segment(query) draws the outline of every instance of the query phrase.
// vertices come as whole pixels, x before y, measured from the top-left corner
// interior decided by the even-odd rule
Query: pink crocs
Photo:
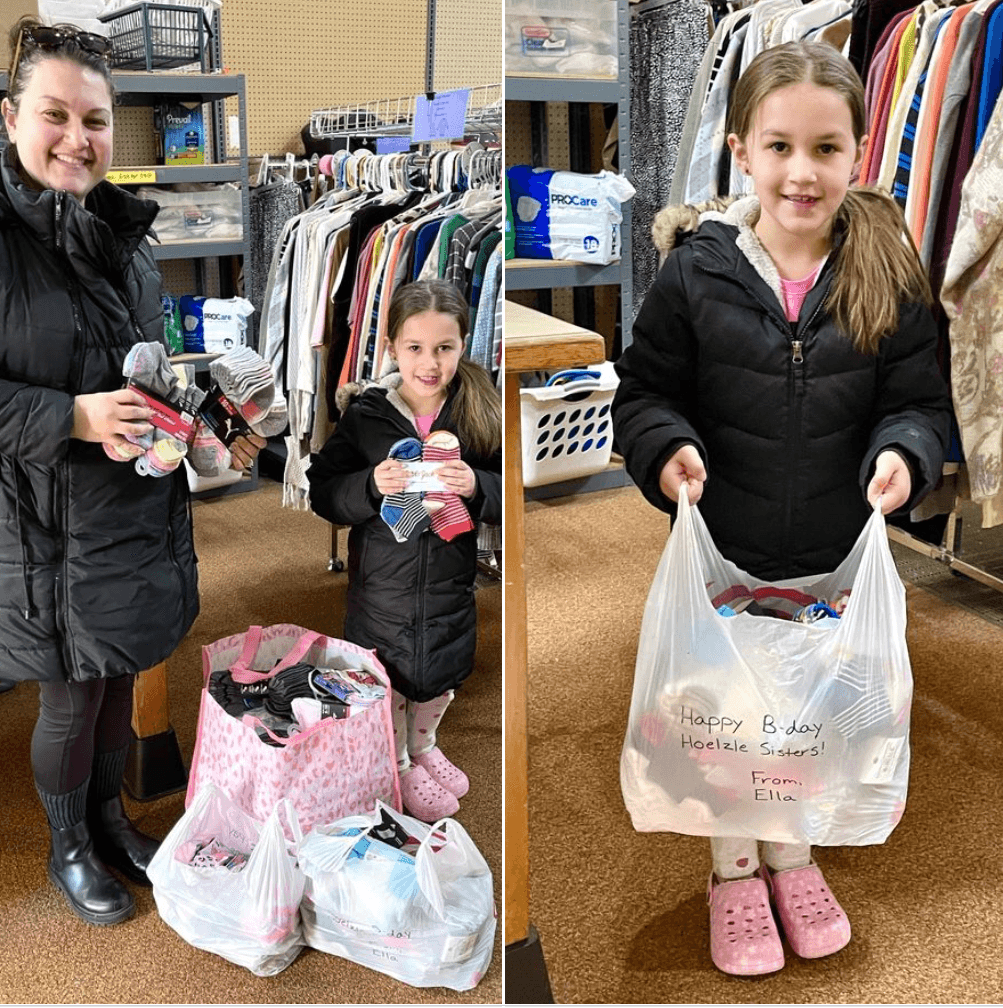
[[[817,865],[813,863],[806,867],[773,872],[764,865],[762,871],[769,881],[782,927],[792,950],[802,958],[816,958],[832,954],[847,945],[851,936],[850,924],[844,911],[829,890]]]
[[[723,972],[735,975],[758,975],[776,971],[784,967],[784,952],[771,909],[766,883],[762,878],[717,882],[712,873],[709,884],[711,955],[714,965]]]
[[[400,788],[402,801],[407,811],[416,818],[428,823],[433,823],[442,818],[455,815],[459,808],[459,803],[455,796],[445,789],[431,777],[426,769],[418,764],[413,766],[400,774]]]
[[[410,757],[413,764],[424,767],[432,778],[457,798],[463,797],[469,791],[469,781],[466,775],[449,760],[442,752],[440,748],[436,746],[426,753]]]

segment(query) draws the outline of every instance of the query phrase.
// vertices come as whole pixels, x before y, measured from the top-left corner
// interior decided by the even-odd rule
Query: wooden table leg
[[[554,1003],[538,934],[529,922],[529,856],[527,666],[528,661],[523,484],[521,462],[519,375],[510,371],[505,377],[505,464],[504,538],[505,620],[504,654],[505,662],[505,834],[504,841],[505,893],[505,1003]]]
[[[166,664],[162,663],[138,674],[135,681],[132,723],[133,737],[128,756],[124,780],[124,787],[129,796],[137,800],[150,800],[183,790],[187,787],[187,775],[176,736],[169,719]]]

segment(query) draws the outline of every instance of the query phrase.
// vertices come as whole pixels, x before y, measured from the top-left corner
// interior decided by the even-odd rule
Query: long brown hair
[[[841,232],[844,239],[836,260],[835,280],[828,297],[827,310],[858,351],[875,355],[881,339],[897,330],[900,304],[905,301],[933,304],[932,290],[898,204],[880,189],[868,186],[849,189],[833,220],[834,234]],[[806,82],[835,90],[845,99],[850,111],[854,137],[858,144],[867,132],[864,88],[854,67],[831,44],[818,42],[791,42],[763,51],[753,59],[733,89],[726,130],[745,141],[751,130],[756,111],[767,96],[779,88]]]
[[[501,397],[483,367],[461,356],[452,384],[456,391],[452,407],[452,417],[460,442],[477,454],[487,456],[498,450],[501,444]],[[399,287],[392,297],[388,310],[388,341],[393,345],[408,318],[426,311],[434,311],[454,317],[459,328],[461,339],[466,340],[469,324],[469,308],[461,290],[444,280],[416,281]]]

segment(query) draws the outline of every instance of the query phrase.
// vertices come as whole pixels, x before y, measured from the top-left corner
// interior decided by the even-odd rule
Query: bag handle
[[[260,646],[262,629],[259,625],[248,628],[243,649],[237,660],[230,668],[234,680],[241,683],[255,683],[272,677],[277,673],[302,661],[309,650],[322,636],[318,631],[304,631],[288,653],[270,669],[264,671],[256,670],[251,667]]]
[[[465,874],[474,874],[473,868],[478,868],[485,873],[491,872],[487,863],[463,826],[456,820],[447,817],[438,820],[429,827],[429,832],[421,841],[415,857],[416,874],[419,888],[441,920],[446,920],[446,910],[442,890],[442,882],[432,863],[432,858],[440,852],[433,852],[432,847],[437,838],[444,837],[446,842],[438,851],[451,847],[455,853],[459,864],[466,866]]]

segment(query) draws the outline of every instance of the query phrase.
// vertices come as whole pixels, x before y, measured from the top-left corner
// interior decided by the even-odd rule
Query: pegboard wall
[[[303,150],[299,134],[313,110],[383,98],[417,95],[425,90],[428,0],[395,0],[386,17],[375,17],[371,6],[339,0],[319,4],[314,0],[292,0],[277,6],[274,0],[224,0],[222,11],[223,63],[233,72],[246,74],[249,155]],[[436,4],[436,88],[501,82],[502,23],[499,3],[497,17],[485,18],[483,5],[473,0],[440,0]]]
[[[434,88],[439,91],[490,84],[501,84],[503,77],[502,53],[503,45],[503,5],[499,3],[476,3],[471,0],[435,0],[435,13],[436,25],[434,55]]]

